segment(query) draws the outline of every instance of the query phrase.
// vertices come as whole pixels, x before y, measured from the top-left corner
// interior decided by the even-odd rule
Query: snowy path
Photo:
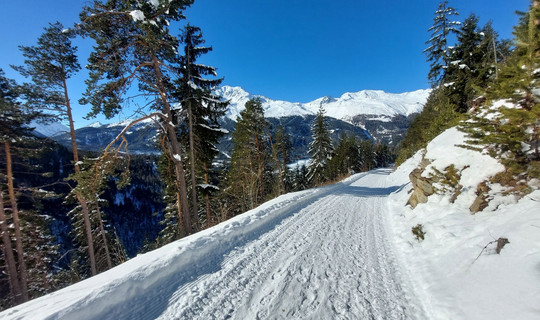
[[[366,174],[356,175],[342,183],[298,194],[296,198],[271,208],[270,217],[249,232],[224,239],[220,245],[214,244],[210,252],[201,252],[182,268],[175,272],[164,273],[143,290],[140,285],[110,285],[91,302],[87,304],[81,300],[67,309],[51,314],[51,318],[76,319],[323,319],[421,319],[425,317],[394,257],[393,248],[387,235],[387,196],[399,186],[386,186],[387,170],[377,170]]]
[[[359,319],[408,319],[412,317],[407,308],[407,303],[388,250],[381,210],[384,206],[384,196],[396,189],[384,188],[384,176],[371,174],[352,183],[333,187],[317,196],[312,203],[300,210],[293,209],[293,215],[259,238],[229,253],[219,271],[205,275],[179,289],[170,300],[168,308],[159,319],[188,318],[213,319],[234,318],[249,319],[290,318],[334,319],[338,318]]]

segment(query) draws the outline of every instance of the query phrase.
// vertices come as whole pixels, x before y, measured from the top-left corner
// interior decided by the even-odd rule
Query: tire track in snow
[[[382,208],[386,207],[384,196],[393,190],[384,188],[385,176],[371,174],[335,187],[311,204],[294,212],[275,227],[257,238],[229,252],[216,273],[206,274],[179,289],[170,299],[168,309],[161,315],[161,319],[187,318],[194,319],[388,319],[408,319],[421,317],[420,312],[408,303],[412,298],[407,291],[401,288],[401,277],[386,239]]]

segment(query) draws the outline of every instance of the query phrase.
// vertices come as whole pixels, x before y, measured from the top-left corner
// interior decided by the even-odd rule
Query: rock
[[[414,169],[409,175],[409,177],[413,185],[414,191],[409,199],[407,204],[409,204],[414,208],[420,203],[426,203],[429,196],[435,193],[432,183],[428,178],[422,177],[422,173],[424,169],[429,163],[429,161],[424,159],[421,164],[421,168]]]
[[[489,190],[490,190],[486,183],[487,182],[482,182],[477,186],[476,197],[469,209],[472,213],[476,213],[481,211],[487,207],[488,205],[488,200],[487,202],[488,194]]]

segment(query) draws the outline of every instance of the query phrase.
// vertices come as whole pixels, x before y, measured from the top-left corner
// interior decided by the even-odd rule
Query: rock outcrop
[[[426,203],[429,196],[435,193],[435,190],[433,186],[433,182],[428,178],[421,176],[427,166],[429,165],[430,161],[424,158],[421,163],[419,168],[414,169],[409,175],[409,179],[411,180],[413,187],[413,192],[408,201],[407,204],[411,205],[414,209],[419,203]]]

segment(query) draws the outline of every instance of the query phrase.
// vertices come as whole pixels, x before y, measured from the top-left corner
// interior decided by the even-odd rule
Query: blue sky
[[[428,67],[423,52],[438,0],[337,0],[333,1],[311,0],[195,0],[194,5],[186,11],[187,21],[201,28],[208,45],[215,49],[203,58],[202,62],[218,68],[219,75],[225,77],[224,84],[242,87],[249,92],[264,95],[270,98],[299,102],[307,102],[326,95],[339,96],[344,93],[368,89],[378,89],[396,93],[429,87],[426,78]],[[24,62],[17,45],[34,45],[46,24],[57,20],[68,26],[76,22],[84,0],[25,0],[23,5],[16,1],[0,0],[0,66],[9,77],[21,80],[8,65]],[[459,11],[461,21],[471,13],[478,14],[481,25],[492,19],[495,28],[503,38],[511,38],[512,27],[519,20],[513,11],[527,9],[530,0],[449,0],[450,5]],[[85,74],[81,73],[70,82],[73,99],[78,99],[84,88]],[[90,40],[78,40],[81,66],[85,64],[91,45]],[[76,116],[80,118],[87,113],[85,107],[76,106]],[[77,119],[77,127],[96,120]]]

